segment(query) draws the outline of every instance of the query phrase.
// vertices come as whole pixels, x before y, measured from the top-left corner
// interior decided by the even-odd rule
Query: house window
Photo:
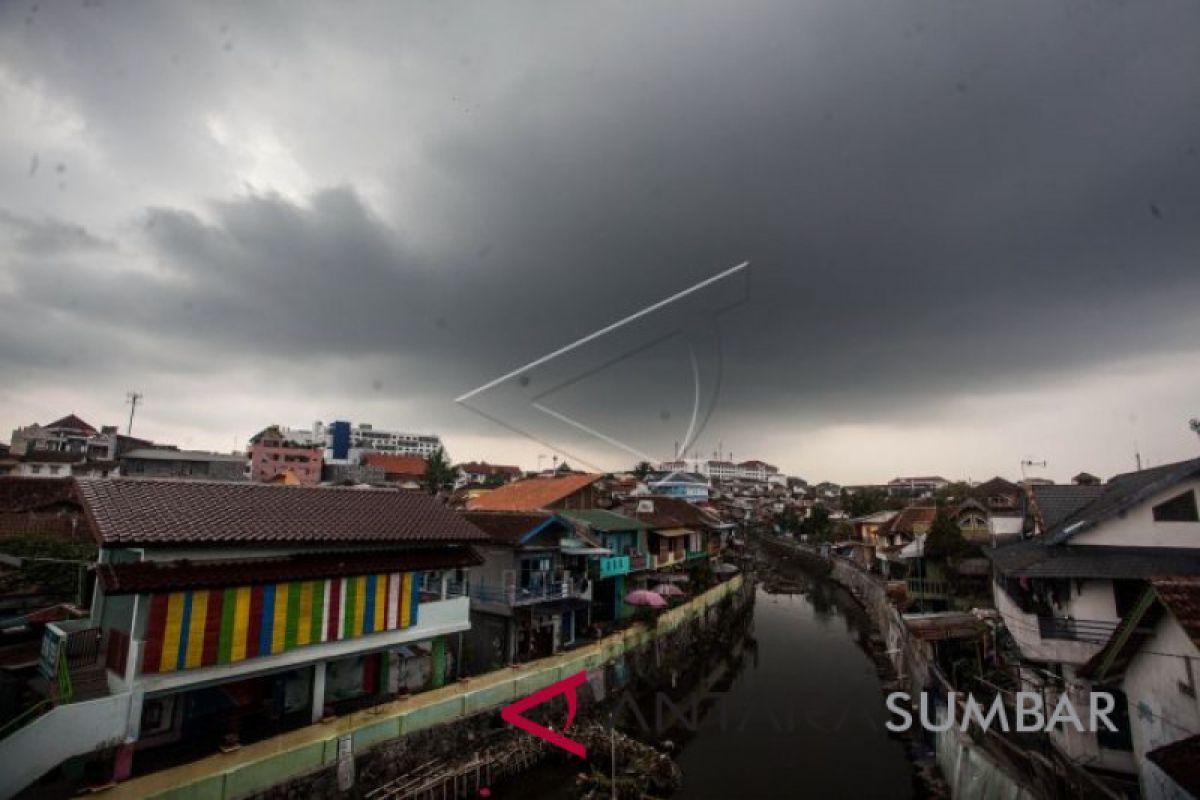
[[[62,467],[58,465],[53,465],[48,468],[51,475],[58,475]]]
[[[42,469],[41,465],[34,465],[30,467],[31,474],[37,475],[41,473]]]
[[[1189,490],[1181,494],[1153,507],[1153,520],[1161,522],[1195,522],[1200,521],[1195,494],[1194,490]]]

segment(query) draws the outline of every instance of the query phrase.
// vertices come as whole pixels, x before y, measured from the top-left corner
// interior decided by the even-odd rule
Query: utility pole
[[[132,427],[137,406],[143,398],[143,394],[135,391],[127,392],[127,402],[130,406],[130,411],[127,429],[127,435],[132,436]]]

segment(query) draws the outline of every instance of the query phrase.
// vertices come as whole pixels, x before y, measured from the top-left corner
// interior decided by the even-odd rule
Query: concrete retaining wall
[[[235,753],[214,755],[186,765],[128,781],[105,793],[107,798],[155,798],[159,800],[235,800],[248,797],[277,798],[306,798],[335,795],[339,737],[350,735],[360,786],[375,786],[433,758],[466,752],[477,748],[495,726],[500,707],[580,671],[605,668],[605,686],[612,686],[617,674],[651,680],[654,669],[685,669],[695,653],[691,648],[704,631],[713,632],[724,624],[720,608],[741,611],[752,599],[752,586],[739,575],[685,604],[660,614],[653,629],[638,625],[574,651],[470,679],[454,685],[252,744]],[[599,700],[588,683],[578,693],[581,713]]]

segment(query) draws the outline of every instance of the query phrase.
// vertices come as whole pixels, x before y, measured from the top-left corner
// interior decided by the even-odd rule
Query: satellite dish
[[[654,505],[652,500],[646,499],[638,500],[637,509],[637,514],[650,514],[654,513]]]

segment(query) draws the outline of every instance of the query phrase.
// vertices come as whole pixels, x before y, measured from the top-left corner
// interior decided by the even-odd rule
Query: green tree
[[[958,525],[950,514],[943,509],[939,509],[926,537],[924,547],[924,554],[927,559],[942,561],[960,555],[966,548],[967,544]]]
[[[864,516],[893,507],[898,503],[881,488],[870,487],[853,492],[843,489],[841,495],[841,508],[852,517]]]
[[[830,520],[830,511],[822,505],[817,505],[812,508],[810,515],[800,522],[799,530],[800,536],[806,536],[808,541],[826,541],[832,538],[834,527]]]
[[[653,467],[650,462],[643,460],[636,464],[632,472],[635,477],[639,480],[643,480],[653,471]]]
[[[423,481],[425,489],[431,494],[436,494],[442,489],[452,487],[455,473],[448,461],[443,448],[439,447],[436,451],[427,458]]]
[[[34,535],[24,535],[6,539],[0,546],[1,553],[32,560],[23,562],[21,568],[0,574],[0,593],[13,593],[36,587],[45,593],[74,598],[84,606],[91,602],[89,597],[77,598],[83,564],[66,562],[94,562],[98,554],[96,546],[89,543],[75,542]]]

